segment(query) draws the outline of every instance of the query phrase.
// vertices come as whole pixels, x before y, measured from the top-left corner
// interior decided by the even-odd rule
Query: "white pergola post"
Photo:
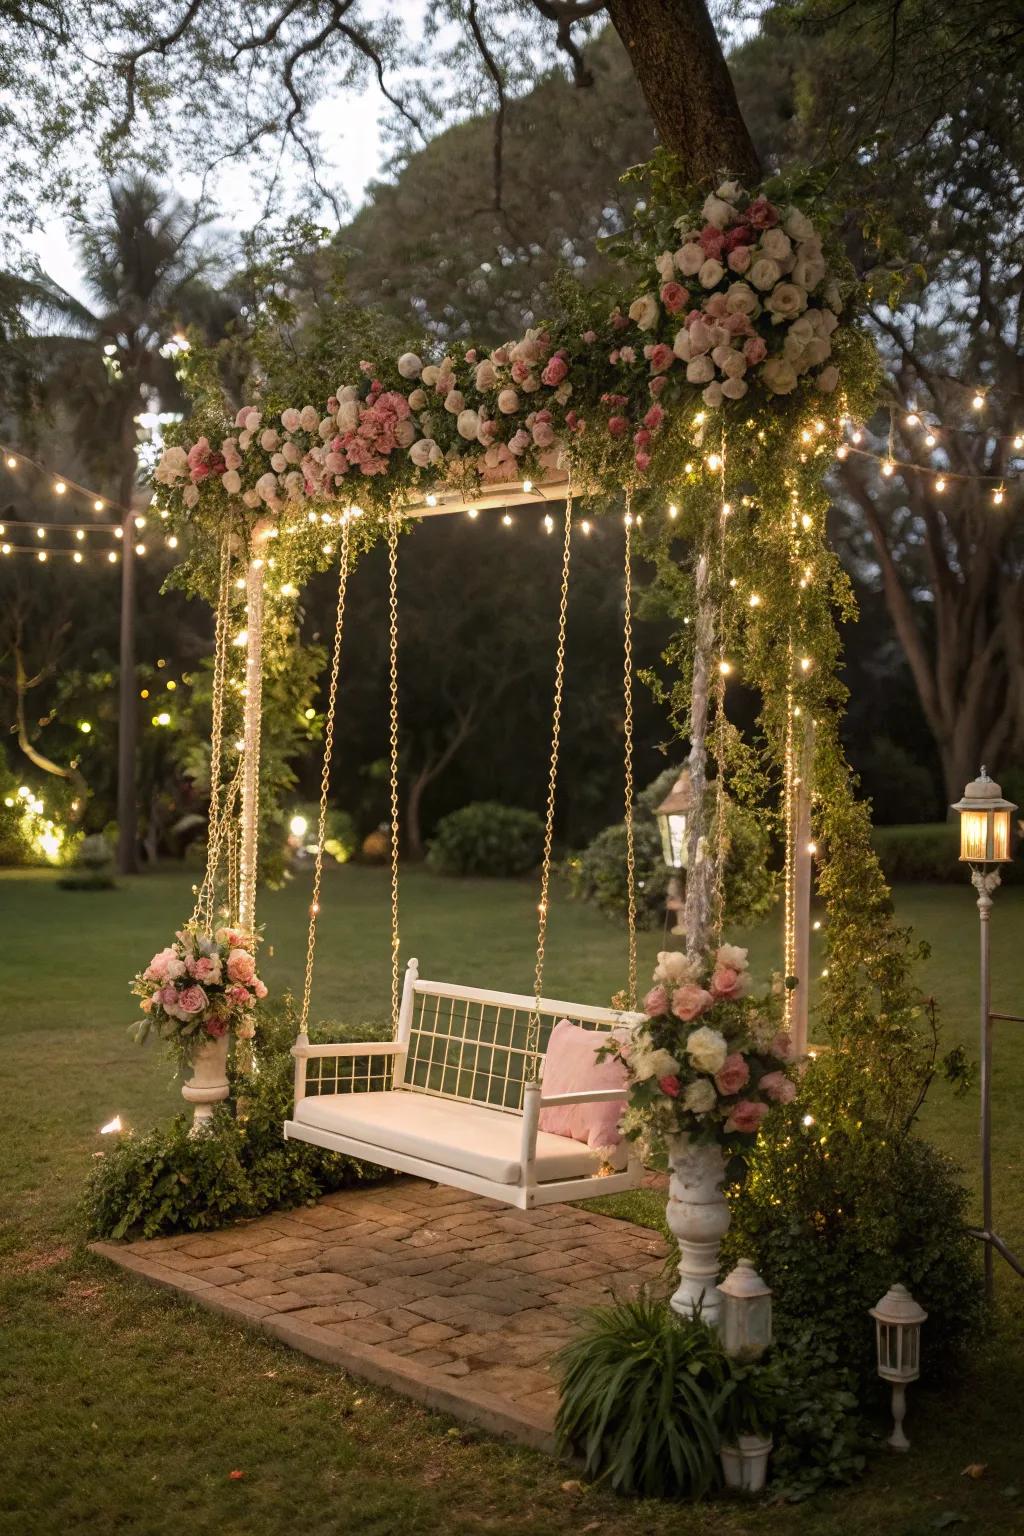
[[[808,1043],[812,877],[813,867],[811,820],[814,726],[809,716],[805,720],[798,758],[798,773],[794,793],[793,822],[793,917],[794,971],[798,984],[791,996],[790,1031],[794,1055],[801,1058],[806,1052]]]

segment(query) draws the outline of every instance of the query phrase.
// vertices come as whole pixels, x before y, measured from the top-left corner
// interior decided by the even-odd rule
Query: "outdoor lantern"
[[[905,1388],[908,1383],[917,1379],[920,1373],[920,1332],[927,1315],[901,1283],[893,1286],[870,1312],[876,1323],[877,1370],[880,1377],[892,1383],[892,1406],[894,1428],[888,1442],[893,1449],[904,1451],[910,1447],[902,1428],[906,1410]]]
[[[951,808],[960,813],[961,845],[960,860],[975,865],[987,865],[1009,862],[1011,855],[1012,814],[1018,808],[1013,802],[1002,798],[999,784],[990,779],[983,766],[979,777],[966,786],[963,798]]]
[[[772,1343],[772,1291],[759,1276],[750,1260],[741,1258],[736,1266],[719,1286],[722,1302],[719,1326],[724,1350],[731,1358],[742,1361],[752,1361],[761,1357]]]
[[[689,769],[683,769],[667,797],[657,808],[655,812],[659,827],[665,864],[671,871],[678,872],[686,868],[688,860],[689,813],[693,810],[694,799]]]

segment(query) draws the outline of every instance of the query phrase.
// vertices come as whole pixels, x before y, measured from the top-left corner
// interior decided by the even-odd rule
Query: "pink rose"
[[[675,990],[672,996],[671,1003],[673,1013],[684,1022],[691,1022],[710,1007],[714,1000],[709,992],[695,983],[686,983]]]
[[[728,266],[731,271],[739,275],[746,273],[749,269],[752,259],[751,248],[747,246],[739,246],[729,252],[727,259]]]
[[[704,308],[706,315],[714,319],[722,319],[727,313],[727,295],[721,292],[711,294],[705,303]]]
[[[662,374],[656,376],[650,380],[648,387],[650,395],[656,400],[664,390],[668,383],[666,375]]]
[[[659,405],[655,404],[650,407],[644,417],[644,425],[652,431],[658,430],[664,422],[665,416],[665,410]]]
[[[248,985],[253,979],[256,973],[255,962],[253,956],[243,949],[234,949],[228,956],[226,969],[229,981]]]
[[[194,963],[192,973],[199,982],[217,983],[220,978],[220,961],[217,957],[200,956]]]
[[[668,1010],[668,995],[665,987],[659,985],[652,988],[644,999],[644,1010],[650,1018],[665,1014]]]
[[[791,1060],[792,1046],[791,1034],[784,1030],[780,1030],[773,1039],[769,1047],[770,1054],[781,1060],[786,1061]]]
[[[257,977],[254,977],[252,985],[256,998],[262,1000],[268,995],[268,990],[264,982]]]
[[[765,341],[760,336],[753,336],[746,341],[743,348],[743,354],[748,364],[753,365],[763,361],[767,353],[767,347]]]
[[[796,1097],[796,1085],[783,1072],[777,1071],[766,1074],[760,1079],[759,1090],[771,1100],[776,1103],[785,1104],[791,1103]]]
[[[208,996],[200,985],[191,985],[178,992],[176,999],[176,1005],[180,1012],[190,1015],[200,1014],[208,1007]]]
[[[173,948],[165,948],[154,956],[144,972],[144,979],[155,982],[163,982],[167,977],[169,965],[175,961],[180,962]]]
[[[689,299],[688,290],[676,281],[671,281],[664,284],[660,291],[661,302],[667,311],[671,314],[679,313],[685,306]]]
[[[649,468],[651,463],[651,455],[645,450],[641,449],[636,451],[634,460],[636,469],[642,474],[646,472]]]
[[[226,989],[225,996],[231,1003],[237,1006],[246,1006],[252,1003],[253,998],[247,988],[241,985],[235,984]]]
[[[779,212],[764,196],[760,196],[749,205],[745,216],[750,225],[757,230],[764,230],[779,223]]]
[[[651,347],[649,354],[649,359],[651,372],[657,374],[666,372],[673,364],[675,360],[675,355],[671,347],[665,343],[658,343]]]
[[[583,341],[588,344],[593,344],[597,339],[597,333],[592,330],[588,330],[583,333],[582,338]]]
[[[733,1107],[724,1127],[726,1132],[737,1132],[745,1134],[753,1134],[757,1132],[761,1122],[768,1112],[768,1105],[744,1099]]]
[[[727,1000],[734,1000],[744,996],[747,984],[747,973],[739,972],[728,966],[717,966],[712,974],[711,983],[711,992],[716,999]]]
[[[714,1080],[720,1094],[727,1097],[737,1094],[749,1081],[750,1074],[748,1064],[740,1053],[734,1052],[727,1056],[721,1068],[714,1076]]]
[[[713,225],[709,224],[700,232],[698,239],[706,257],[716,258],[721,254],[725,241],[725,236],[722,231]]]
[[[541,375],[542,382],[549,387],[556,387],[563,382],[569,372],[568,365],[563,357],[555,353],[548,361]]]
[[[178,998],[177,989],[172,985],[168,984],[159,989],[154,995],[154,1002],[158,1001],[164,1007],[176,1006]]]
[[[724,248],[726,252],[730,253],[738,247],[754,243],[755,238],[751,230],[746,225],[740,224],[728,230],[725,236]]]
[[[204,1031],[209,1037],[216,1038],[221,1038],[227,1033],[228,1027],[227,1021],[220,1017],[214,1016],[204,1022]]]
[[[629,423],[627,419],[620,415],[614,415],[609,418],[608,425],[608,432],[614,438],[619,438],[625,435],[629,428]]]
[[[674,1098],[678,1097],[680,1090],[680,1082],[677,1076],[673,1075],[668,1075],[658,1079],[659,1087],[663,1093],[670,1097]]]

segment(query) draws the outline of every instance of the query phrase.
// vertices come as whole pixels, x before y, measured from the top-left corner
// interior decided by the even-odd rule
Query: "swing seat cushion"
[[[296,1105],[295,1121],[366,1143],[366,1161],[386,1162],[386,1151],[400,1153],[437,1165],[439,1181],[443,1182],[445,1168],[455,1168],[501,1184],[517,1185],[522,1182],[521,1150],[523,1123],[520,1116],[473,1103],[402,1090],[307,1096]],[[578,1141],[540,1129],[537,1136],[535,1176],[539,1183],[595,1175],[602,1160]],[[626,1149],[619,1147],[609,1162],[617,1171],[626,1167]]]
[[[550,1096],[609,1088],[624,1089],[628,1088],[628,1075],[624,1064],[614,1056],[598,1061],[596,1053],[613,1039],[624,1039],[623,1031],[598,1031],[583,1028],[563,1018],[552,1030],[544,1060],[542,1093]],[[591,1148],[605,1150],[618,1147],[622,1139],[619,1124],[625,1105],[621,1099],[541,1108],[539,1122],[541,1131],[582,1142]]]

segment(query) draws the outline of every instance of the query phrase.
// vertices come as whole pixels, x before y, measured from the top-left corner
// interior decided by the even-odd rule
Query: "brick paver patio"
[[[572,1334],[579,1308],[657,1286],[664,1273],[666,1247],[659,1235],[645,1228],[563,1204],[528,1212],[405,1177],[390,1184],[329,1194],[317,1206],[262,1218],[213,1233],[92,1247],[127,1270],[267,1332],[284,1343],[476,1425],[550,1451],[557,1395],[551,1357]]]

